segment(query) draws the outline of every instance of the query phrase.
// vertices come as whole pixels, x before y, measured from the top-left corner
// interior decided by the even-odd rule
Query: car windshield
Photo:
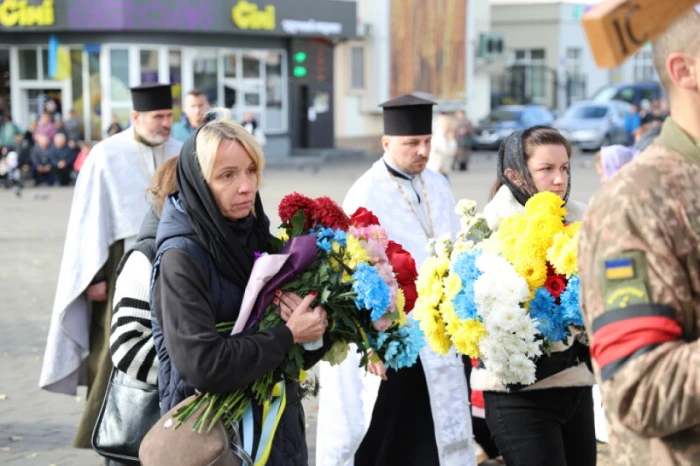
[[[564,115],[565,118],[576,119],[595,119],[604,118],[608,112],[608,108],[604,106],[575,106],[568,109]]]
[[[489,114],[487,120],[492,123],[496,122],[513,121],[518,121],[521,119],[523,112],[519,110],[496,109]]]
[[[597,92],[594,95],[591,100],[598,102],[606,102],[614,99],[617,92],[617,87],[607,86],[602,88]]]

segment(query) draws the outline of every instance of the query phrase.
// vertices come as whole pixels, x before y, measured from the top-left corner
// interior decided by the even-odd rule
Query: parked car
[[[509,105],[495,108],[484,120],[480,121],[476,129],[474,137],[474,148],[478,150],[491,150],[498,149],[503,141],[514,131],[522,130],[532,126],[541,125],[551,125],[553,121],[552,115],[546,107],[535,105]]]
[[[652,101],[665,96],[664,90],[660,83],[655,81],[646,81],[648,82],[626,83],[618,83],[605,86],[597,91],[590,100],[597,102],[622,101],[639,106],[642,100]]]
[[[608,102],[581,101],[574,104],[552,125],[561,132],[572,144],[584,150],[597,150],[602,146],[614,144],[620,144],[627,145],[628,137],[624,130],[624,115],[630,111],[631,105],[625,102],[612,101]]]

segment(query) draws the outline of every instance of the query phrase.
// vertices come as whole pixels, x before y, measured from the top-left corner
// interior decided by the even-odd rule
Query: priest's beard
[[[159,129],[154,132],[150,132],[146,134],[139,134],[139,136],[151,145],[155,146],[160,145],[166,142],[170,136],[170,130],[163,129]]]

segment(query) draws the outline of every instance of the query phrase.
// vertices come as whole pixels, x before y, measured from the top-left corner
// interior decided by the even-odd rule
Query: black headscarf
[[[269,221],[265,215],[259,193],[256,194],[255,205],[255,214],[236,221],[228,220],[221,212],[204,178],[196,154],[196,139],[201,127],[184,142],[177,166],[177,184],[181,205],[188,217],[195,234],[194,240],[210,254],[220,272],[230,281],[242,287],[246,287],[254,262],[254,253],[268,250]]]
[[[517,131],[508,136],[499,148],[499,152],[497,172],[498,180],[509,188],[518,202],[524,206],[527,201],[538,192],[527,165],[525,154],[524,142],[533,131],[539,129],[553,129],[546,126],[535,126],[522,131]],[[564,203],[567,203],[571,185],[570,164],[567,189],[564,199]],[[512,170],[513,175],[516,179],[512,182],[505,174],[508,169]]]

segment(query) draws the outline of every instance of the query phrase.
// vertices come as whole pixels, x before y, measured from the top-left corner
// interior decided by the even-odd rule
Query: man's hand
[[[107,299],[107,293],[108,289],[107,282],[103,281],[96,284],[92,285],[87,288],[87,296],[90,301],[97,302],[105,302]]]
[[[66,165],[66,162],[64,161],[59,161],[57,165],[57,166],[59,169],[63,169]]]

